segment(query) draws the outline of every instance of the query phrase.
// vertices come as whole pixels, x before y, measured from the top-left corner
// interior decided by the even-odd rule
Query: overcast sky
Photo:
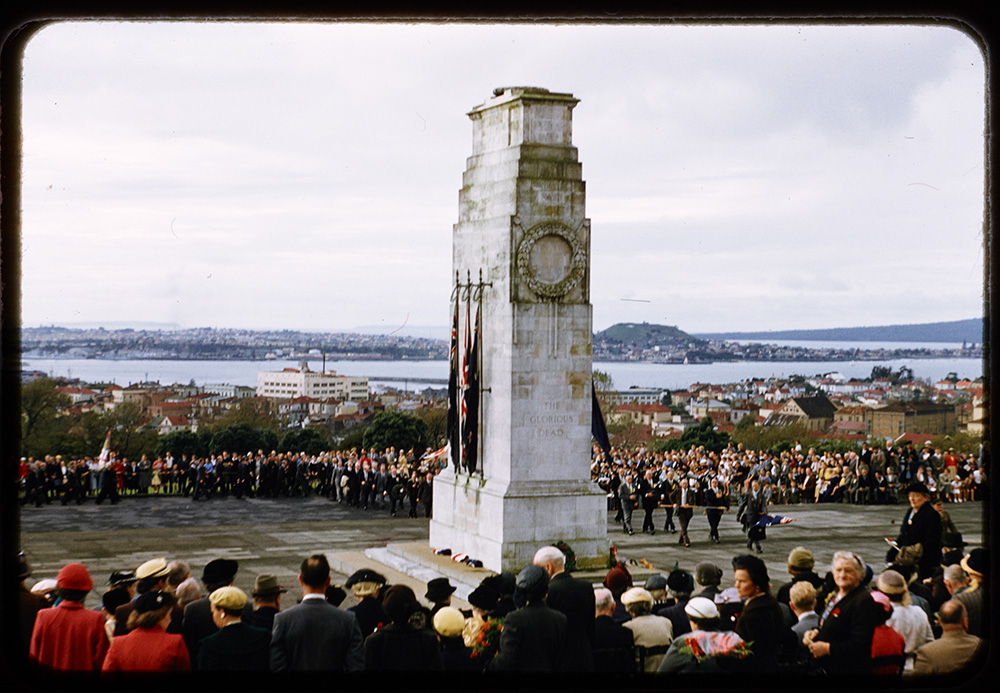
[[[813,328],[957,320],[983,314],[984,62],[976,42],[954,28],[911,26],[655,26],[119,23],[101,22],[52,25],[34,36],[24,54],[23,325],[132,321],[197,326],[339,330],[365,325],[448,325],[452,229],[473,128],[466,114],[502,86],[531,85],[576,95],[573,135],[582,162],[592,234],[592,299],[595,331],[626,320],[676,325],[689,332]]]

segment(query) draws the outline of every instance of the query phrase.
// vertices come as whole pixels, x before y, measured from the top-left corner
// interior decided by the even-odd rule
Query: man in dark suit
[[[521,571],[516,578],[516,591],[526,604],[505,616],[501,634],[498,653],[486,668],[490,671],[511,672],[556,672],[565,658],[563,653],[568,627],[567,616],[546,605],[545,598],[548,587],[548,577],[544,569],[536,565],[530,565]]]
[[[229,586],[216,589],[209,597],[212,617],[219,630],[200,641],[197,666],[198,671],[269,671],[269,648],[271,637],[270,631],[242,623],[242,613],[248,601],[245,593],[236,587]]]
[[[592,652],[595,635],[595,598],[593,588],[587,581],[575,578],[565,571],[565,555],[555,546],[547,546],[537,551],[532,562],[545,570],[549,578],[546,603],[551,608],[563,613],[568,618],[568,629],[566,637],[565,655],[562,670],[593,671],[594,666]]]
[[[612,672],[635,673],[636,669],[633,634],[631,630],[615,622],[612,618],[615,606],[615,601],[611,591],[606,588],[595,589],[595,619],[594,670],[600,672]]]
[[[185,607],[182,624],[182,632],[189,654],[193,668],[197,669],[199,643],[202,639],[219,631],[211,612],[210,595],[216,590],[232,584],[238,569],[238,564],[236,560],[219,558],[209,562],[203,569],[202,582],[208,595],[189,604]],[[252,624],[253,612],[251,605],[245,604],[243,611],[243,620]]]
[[[317,554],[304,560],[300,570],[299,581],[303,588],[303,598],[301,603],[277,614],[274,621],[270,653],[271,671],[363,671],[365,663],[362,633],[354,615],[330,604],[325,598],[326,589],[330,583],[330,567],[325,555]]]
[[[279,584],[275,576],[267,574],[262,574],[257,576],[252,594],[254,609],[252,625],[265,629],[269,634],[272,630],[274,617],[281,609],[281,595],[288,591]]]

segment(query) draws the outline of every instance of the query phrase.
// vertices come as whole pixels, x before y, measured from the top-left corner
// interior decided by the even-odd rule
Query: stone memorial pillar
[[[495,89],[494,96],[468,114],[473,122],[473,152],[468,161],[459,198],[459,220],[453,230],[453,268],[461,281],[482,279],[481,379],[483,390],[480,409],[478,470],[470,474],[451,465],[435,478],[430,546],[465,553],[493,571],[518,570],[531,562],[536,549],[562,539],[571,546],[581,567],[605,565],[608,553],[606,499],[590,476],[592,357],[592,309],[589,298],[590,226],[585,216],[585,183],[572,139],[572,111],[578,100],[571,95],[526,86]]]

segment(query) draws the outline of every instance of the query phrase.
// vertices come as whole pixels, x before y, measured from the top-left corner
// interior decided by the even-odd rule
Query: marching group
[[[32,504],[37,507],[54,502],[82,504],[92,498],[99,504],[106,500],[115,505],[124,497],[169,494],[207,500],[214,497],[253,498],[301,497],[315,495],[363,509],[388,509],[393,517],[406,506],[408,517],[417,517],[421,508],[425,517],[430,517],[434,474],[440,471],[429,448],[423,456],[389,447],[380,453],[374,449],[368,450],[333,451],[317,455],[257,451],[243,455],[223,453],[202,458],[185,454],[176,458],[169,452],[151,461],[145,454],[138,461],[119,458],[112,452],[104,462],[98,459],[66,460],[60,455],[46,456],[44,460],[21,458],[19,473],[22,505]]]
[[[638,587],[624,564],[614,565],[598,587],[567,572],[565,555],[555,546],[542,547],[522,571],[488,576],[467,596],[471,609],[463,612],[450,604],[455,588],[446,577],[430,580],[422,604],[410,586],[392,583],[370,567],[355,572],[341,587],[331,584],[331,569],[324,554],[314,554],[301,562],[298,579],[301,600],[285,609],[281,598],[290,591],[272,575],[257,575],[250,595],[233,585],[239,564],[231,558],[207,563],[198,582],[184,560],[152,559],[133,570],[112,573],[100,611],[85,609],[84,600],[95,584],[87,568],[78,562],[64,565],[53,584],[28,589],[23,582],[32,572],[22,555],[21,622],[28,661],[44,670],[104,673],[110,676],[126,672],[460,672],[467,673],[586,672],[622,674],[775,673],[918,675],[971,671],[988,635],[984,600],[990,563],[985,549],[945,551],[927,571],[905,555],[910,546],[902,545],[889,567],[878,575],[853,551],[836,551],[825,578],[814,572],[815,558],[806,547],[796,547],[787,558],[789,581],[774,590],[764,562],[749,553],[732,558],[732,586],[723,588],[723,568],[706,561],[690,572],[676,566],[668,575],[654,574]],[[923,504],[906,514],[920,526]],[[343,609],[347,589],[355,595],[357,605]],[[900,535],[900,542],[920,537]]]

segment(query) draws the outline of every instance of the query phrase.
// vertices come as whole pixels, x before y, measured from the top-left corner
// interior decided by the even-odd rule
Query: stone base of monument
[[[446,549],[480,560],[485,567],[497,572],[506,571],[517,572],[531,563],[537,549],[562,541],[573,549],[579,569],[599,569],[607,565],[610,547],[606,532],[607,516],[606,497],[589,481],[502,482],[446,471],[435,479],[434,516],[430,523],[430,545],[435,549]]]

